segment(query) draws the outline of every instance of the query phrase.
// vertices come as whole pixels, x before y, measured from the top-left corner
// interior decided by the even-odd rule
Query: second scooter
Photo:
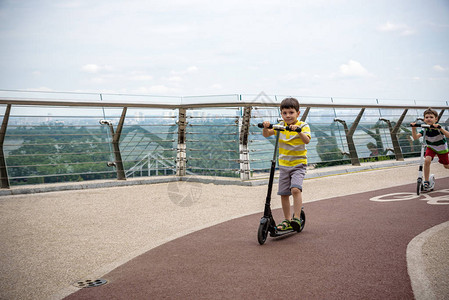
[[[429,179],[430,185],[429,189],[425,190],[424,188],[423,171],[423,167],[425,154],[427,145],[426,144],[426,129],[430,128],[432,126],[425,124],[415,124],[413,127],[419,127],[423,128],[423,132],[421,144],[421,152],[420,157],[418,174],[417,183],[417,195],[420,195],[421,192],[424,191],[428,192],[433,190],[435,185],[435,179],[434,174],[430,174]]]

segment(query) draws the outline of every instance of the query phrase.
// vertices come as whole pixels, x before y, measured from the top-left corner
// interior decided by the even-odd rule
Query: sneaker
[[[423,188],[422,186],[422,191],[426,192],[430,191],[430,182],[428,181],[424,181]]]
[[[433,191],[435,184],[435,178],[434,174],[431,174],[429,180],[429,190],[432,191]]]

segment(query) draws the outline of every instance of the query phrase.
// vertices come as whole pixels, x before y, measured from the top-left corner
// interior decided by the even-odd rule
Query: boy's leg
[[[429,181],[430,173],[430,166],[432,161],[436,154],[433,150],[428,147],[427,148],[425,152],[424,169],[424,181]]]
[[[302,204],[302,191],[298,188],[293,188],[291,189],[293,197],[293,201],[294,213],[296,218],[300,218],[301,214]]]
[[[281,195],[281,202],[284,215],[284,217],[286,220],[290,220],[291,219],[290,210],[290,202],[289,195]]]
[[[293,201],[294,213],[296,218],[300,218],[301,211],[302,207],[302,186],[306,171],[306,166],[302,164],[295,167],[295,171],[293,173],[292,171],[291,185],[291,189],[290,189],[293,197]]]
[[[425,157],[424,166],[424,179],[425,181],[429,181],[430,171],[430,167],[433,157],[429,156],[427,156]]]
[[[280,171],[279,176],[278,189],[278,193],[281,197],[281,202],[285,218],[285,219],[290,220],[290,202],[289,198],[291,194],[290,187],[290,171],[288,168],[280,166],[279,169]]]
[[[449,154],[447,153],[443,153],[445,154],[438,154],[439,162],[439,163],[443,164],[444,168],[449,169]]]
[[[300,220],[301,219],[302,199],[302,191],[298,188],[294,187],[291,189],[293,197],[294,214],[294,218],[292,218],[291,225],[294,230],[298,232],[301,231],[302,223]]]

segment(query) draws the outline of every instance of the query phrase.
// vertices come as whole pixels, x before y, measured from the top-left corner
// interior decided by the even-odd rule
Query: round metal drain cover
[[[75,284],[75,286],[82,288],[97,287],[103,285],[107,283],[107,280],[103,279],[98,279],[96,280],[90,280],[80,281]]]

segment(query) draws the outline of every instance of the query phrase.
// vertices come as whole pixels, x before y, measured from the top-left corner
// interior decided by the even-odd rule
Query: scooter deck
[[[297,233],[299,232],[293,229],[291,229],[289,230],[281,231],[277,230],[273,232],[270,232],[270,237],[278,237],[293,233]]]
[[[292,229],[286,230],[278,230],[277,227],[271,225],[269,230],[270,232],[270,237],[277,237],[293,233],[300,233],[304,227],[305,220],[303,219],[301,219],[301,225],[296,222],[291,222]],[[303,217],[305,217],[304,212],[302,210],[301,214],[304,215]],[[273,223],[271,224],[274,224],[274,220],[272,221]]]

